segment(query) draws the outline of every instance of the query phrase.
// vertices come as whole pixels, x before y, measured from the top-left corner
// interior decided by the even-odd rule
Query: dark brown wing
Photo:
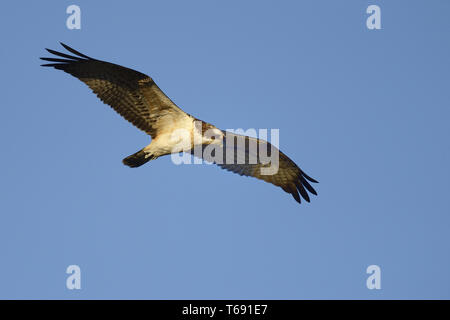
[[[245,136],[223,131],[225,137],[219,151],[221,155],[217,156],[216,152],[204,152],[201,156],[206,160],[214,163],[222,168],[240,175],[249,176],[257,178],[282,188],[286,192],[292,195],[297,202],[301,203],[301,197],[309,203],[310,199],[307,191],[315,195],[318,195],[309,182],[317,183],[317,181],[306,174],[290,159],[277,148],[265,140]],[[270,174],[264,173],[264,168],[267,169],[271,166],[261,155],[260,150],[266,150],[261,154],[269,156],[273,154],[275,159],[278,158],[278,170]],[[257,145],[257,149],[252,148],[250,144]],[[233,143],[229,142],[233,139]],[[205,151],[207,147],[202,149]]]
[[[70,55],[52,50],[46,49],[48,52],[65,59],[57,58],[40,58],[53,63],[45,64],[41,66],[52,67],[64,71],[78,78],[90,87],[93,91],[102,101],[110,106],[128,121],[154,138],[158,133],[163,128],[189,116],[179,108],[164,94],[150,77],[137,71],[111,63],[91,58],[61,43],[62,46],[74,55]]]

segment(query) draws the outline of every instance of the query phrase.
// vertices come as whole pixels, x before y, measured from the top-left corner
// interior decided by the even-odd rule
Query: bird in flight
[[[286,192],[292,195],[299,204],[302,198],[308,202],[310,201],[309,193],[318,195],[310,183],[318,182],[306,174],[290,159],[277,148],[267,141],[218,129],[214,126],[198,119],[180,109],[175,103],[170,100],[149,76],[134,70],[118,65],[89,57],[61,43],[64,48],[73,55],[45,49],[50,53],[58,57],[45,57],[39,58],[52,63],[41,64],[46,67],[52,67],[70,74],[85,83],[104,103],[109,105],[119,114],[138,128],[151,136],[151,143],[147,146],[133,154],[123,159],[123,163],[132,168],[140,166],[159,157],[182,152],[189,153],[217,165],[223,169],[245,176],[251,176],[282,188]]]

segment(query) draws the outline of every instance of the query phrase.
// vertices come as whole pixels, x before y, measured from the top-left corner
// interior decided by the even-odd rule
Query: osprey
[[[114,110],[139,129],[151,136],[151,143],[147,146],[133,154],[123,159],[123,163],[132,168],[140,166],[161,156],[183,152],[190,153],[197,157],[216,164],[222,168],[240,175],[251,176],[270,183],[281,188],[301,204],[301,197],[309,203],[310,199],[307,190],[314,195],[318,195],[309,182],[318,183],[306,174],[288,157],[267,141],[221,130],[184,112],[167,97],[150,77],[137,71],[115,64],[91,58],[61,43],[63,47],[73,55],[45,49],[50,53],[61,58],[40,58],[43,60],[53,62],[41,66],[56,68],[70,74],[83,82],[106,104],[110,105]],[[276,155],[276,159],[267,160],[267,156]],[[275,164],[275,170],[267,170]]]

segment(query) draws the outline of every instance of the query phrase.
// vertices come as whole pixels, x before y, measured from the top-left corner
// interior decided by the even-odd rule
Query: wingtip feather
[[[300,204],[301,204],[301,198],[298,193],[299,192],[292,192],[290,193],[295,200]]]
[[[60,43],[61,47],[62,46],[68,51],[74,54],[87,59],[96,60],[92,58],[83,54],[76,50],[61,42]]]
[[[312,178],[305,173],[306,172],[301,171],[302,176],[304,177],[311,182],[315,183],[319,183],[318,181]]]

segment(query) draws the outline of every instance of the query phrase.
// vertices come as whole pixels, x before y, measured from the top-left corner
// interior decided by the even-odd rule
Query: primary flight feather
[[[51,63],[41,65],[64,71],[79,79],[91,88],[94,93],[105,103],[109,105],[124,118],[141,130],[150,135],[152,139],[150,144],[137,152],[123,159],[123,163],[130,167],[138,167],[149,161],[165,155],[182,152],[187,152],[216,164],[222,168],[238,174],[257,178],[282,188],[286,192],[292,195],[297,202],[301,203],[301,198],[310,201],[309,193],[318,195],[309,182],[318,183],[306,174],[288,157],[267,141],[221,130],[186,113],[177,106],[167,97],[150,77],[137,71],[111,63],[91,58],[61,43],[63,47],[73,55],[58,52],[50,49],[45,49],[50,53],[61,58],[40,58]],[[276,155],[276,170],[272,172],[264,172],[274,163],[268,163],[267,157]]]

